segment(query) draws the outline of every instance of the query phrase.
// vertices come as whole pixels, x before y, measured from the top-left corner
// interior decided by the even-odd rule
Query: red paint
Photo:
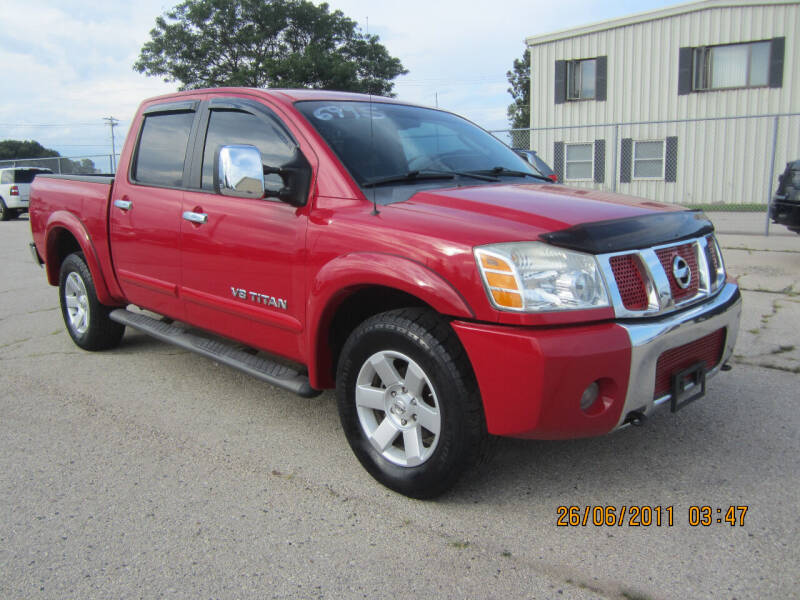
[[[594,436],[610,432],[618,422],[628,387],[631,346],[626,330],[612,323],[543,329],[502,326],[455,321],[453,325],[470,358],[483,399],[489,433],[498,435],[543,439],[556,439]],[[604,409],[600,414],[587,415],[579,407],[581,395],[590,384],[599,380]]]
[[[184,318],[184,307],[177,294],[181,272],[181,251],[179,233],[181,218],[181,202],[183,193],[179,190],[165,189],[131,184],[126,177],[117,176],[112,191],[112,200],[131,201],[132,207],[127,211],[110,204],[108,211],[109,230],[115,271],[124,296],[131,303],[147,307],[156,312],[178,319]],[[121,163],[119,169],[126,169],[125,164]]]
[[[234,88],[177,93],[143,102],[124,145],[114,184],[37,177],[32,187],[30,211],[34,242],[47,264],[48,282],[58,284],[58,249],[62,236],[73,236],[86,256],[101,301],[112,306],[133,303],[307,365],[312,386],[331,387],[334,355],[328,343],[332,318],[348,295],[371,286],[402,291],[450,318],[472,362],[483,397],[489,429],[496,434],[546,438],[561,438],[604,434],[618,422],[629,375],[630,347],[625,331],[612,323],[612,309],[525,314],[496,311],[489,303],[474,261],[473,247],[484,244],[535,239],[541,234],[586,222],[636,216],[675,208],[601,192],[540,184],[494,185],[431,190],[417,194],[412,200],[380,208],[378,214],[334,154],[292,105],[298,99],[364,99],[360,96],[319,91],[274,91]],[[148,187],[130,181],[129,171],[145,109],[159,103],[223,97],[251,98],[270,107],[296,139],[314,174],[307,206],[297,208],[278,201],[221,197],[209,192]],[[605,408],[590,416],[581,412],[577,403],[586,385],[600,379]],[[207,224],[189,223],[181,217],[184,210],[208,214]],[[265,297],[286,301],[285,311],[269,305]],[[133,204],[128,212],[113,205],[116,198]]]

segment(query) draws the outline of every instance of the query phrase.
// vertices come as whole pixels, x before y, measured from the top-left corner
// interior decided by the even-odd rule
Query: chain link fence
[[[58,174],[114,174],[119,155],[96,155],[69,157],[25,158],[0,160],[0,168],[29,167],[47,168]]]
[[[766,210],[787,162],[800,159],[800,112],[742,117],[731,117],[500,130],[491,132],[514,148],[536,150],[539,157],[549,164],[563,182],[575,186],[634,195],[662,202],[684,205],[715,205],[722,210],[728,205],[763,205]]]

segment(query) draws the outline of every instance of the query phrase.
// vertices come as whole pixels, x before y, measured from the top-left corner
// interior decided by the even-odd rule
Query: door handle
[[[115,199],[113,203],[115,207],[119,208],[125,211],[131,210],[132,206],[132,202],[127,200]]]
[[[205,224],[208,219],[208,215],[205,213],[198,213],[190,211],[186,211],[182,215],[184,219],[193,223],[200,224]]]

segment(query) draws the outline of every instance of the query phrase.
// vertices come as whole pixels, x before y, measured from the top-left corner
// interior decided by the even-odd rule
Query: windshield
[[[452,178],[469,177],[469,184],[499,181],[498,176],[542,177],[533,167],[495,137],[466,120],[450,113],[426,108],[377,102],[327,101],[302,101],[294,104],[326,141],[361,186],[412,184],[424,179],[427,184],[439,174],[444,185],[453,185]]]

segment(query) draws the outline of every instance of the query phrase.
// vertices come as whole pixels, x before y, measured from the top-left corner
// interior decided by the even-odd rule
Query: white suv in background
[[[44,173],[52,173],[51,169],[32,167],[0,168],[0,222],[16,217],[21,212],[27,212],[30,194],[30,185],[36,175]]]

